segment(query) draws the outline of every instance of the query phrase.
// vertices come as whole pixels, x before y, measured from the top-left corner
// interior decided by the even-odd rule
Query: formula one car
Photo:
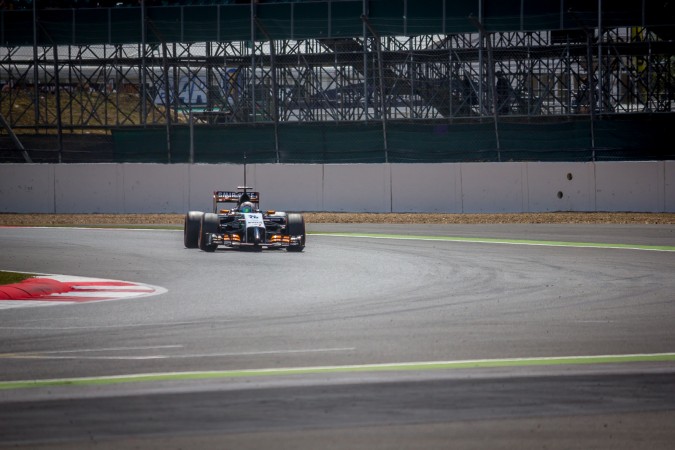
[[[305,226],[304,217],[297,213],[289,213],[270,210],[262,211],[258,209],[260,198],[259,192],[248,192],[252,187],[240,186],[237,191],[213,191],[213,213],[205,213],[198,211],[191,211],[186,214],[184,222],[184,244],[186,248],[198,248],[207,252],[213,252],[220,246],[239,248],[248,248],[257,250],[285,248],[288,252],[302,252],[305,245]],[[223,204],[235,204],[233,209],[221,209]]]

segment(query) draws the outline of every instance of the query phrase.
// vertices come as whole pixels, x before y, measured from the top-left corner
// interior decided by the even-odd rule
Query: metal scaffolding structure
[[[447,118],[492,117],[496,108],[498,115],[532,117],[576,114],[672,111],[674,74],[672,46],[643,28],[606,29],[599,37],[597,31],[582,40],[568,35],[557,38],[552,31],[492,33],[482,39],[480,34],[295,40],[147,45],[104,45],[38,47],[3,47],[0,53],[0,110],[14,129],[44,130],[61,128],[72,130],[186,122],[191,110],[204,123],[248,122],[409,120]]]
[[[140,43],[46,44],[36,35],[41,26],[37,16],[32,45],[6,45],[0,48],[0,113],[13,131],[39,134],[106,133],[121,127],[165,126],[169,145],[172,126],[190,123],[199,126],[251,123],[255,124],[373,122],[382,122],[386,150],[386,126],[388,121],[471,120],[485,121],[508,117],[512,121],[552,120],[570,116],[584,116],[673,111],[675,69],[672,36],[643,26],[603,26],[601,13],[593,26],[570,10],[566,20],[579,26],[556,29],[508,31],[486,30],[481,17],[467,16],[465,25],[474,29],[463,33],[394,35],[377,30],[382,21],[370,21],[364,0],[360,36],[278,39],[251,3],[250,23],[246,23],[248,39],[217,41],[176,42],[164,37],[166,27],[146,15],[143,6]]]

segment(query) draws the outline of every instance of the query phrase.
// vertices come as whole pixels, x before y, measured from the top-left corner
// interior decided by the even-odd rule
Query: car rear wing
[[[214,211],[218,210],[217,205],[220,203],[234,203],[238,204],[242,202],[242,197],[247,196],[243,201],[248,201],[257,205],[259,205],[260,201],[260,196],[259,192],[250,192],[228,191],[214,191],[213,196]]]
[[[248,196],[248,200],[243,201],[249,201],[253,203],[259,204],[260,195],[259,192],[245,192],[223,191],[214,191],[214,200],[218,203],[240,203],[241,199],[244,195]]]

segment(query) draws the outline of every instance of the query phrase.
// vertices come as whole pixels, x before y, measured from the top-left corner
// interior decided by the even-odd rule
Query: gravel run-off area
[[[590,212],[586,213],[570,212],[536,213],[469,214],[421,213],[355,213],[307,212],[304,215],[306,223],[353,223],[424,224],[481,224],[512,223],[585,224],[668,224],[675,225],[675,213],[610,213]],[[109,226],[128,225],[173,226],[182,227],[185,214],[30,214],[0,213],[0,226]]]

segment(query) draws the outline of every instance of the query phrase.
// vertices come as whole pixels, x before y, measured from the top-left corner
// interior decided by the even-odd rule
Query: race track
[[[149,230],[0,228],[0,270],[85,276],[138,282],[167,289],[162,295],[87,304],[10,308],[0,311],[0,447],[51,448],[255,448],[672,448],[675,428],[675,226],[574,225],[394,226],[315,225],[303,253],[218,251],[213,254],[182,248],[182,232]]]

